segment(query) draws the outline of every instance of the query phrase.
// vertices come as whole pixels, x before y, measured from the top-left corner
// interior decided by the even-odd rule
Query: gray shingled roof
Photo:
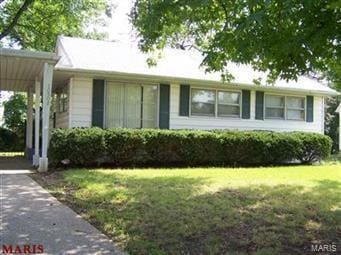
[[[136,75],[142,75],[159,77],[208,81],[221,82],[221,73],[205,73],[204,68],[200,68],[202,57],[199,53],[192,51],[187,51],[172,49],[165,49],[163,53],[163,57],[158,61],[156,66],[149,67],[146,61],[148,56],[140,51],[135,45],[118,42],[114,42],[84,39],[60,36],[57,43],[57,52],[61,59],[56,65],[56,69],[61,70],[90,71],[95,72],[122,73]],[[254,86],[254,79],[261,78],[263,86],[270,86],[281,89],[296,91],[300,91],[304,90],[313,93],[318,93],[330,95],[337,95],[336,91],[311,78],[305,77],[301,77],[296,81],[291,81],[277,80],[274,85],[265,85],[266,74],[261,72],[254,71],[250,66],[244,65],[239,65],[231,63],[227,68],[235,78],[231,83]]]

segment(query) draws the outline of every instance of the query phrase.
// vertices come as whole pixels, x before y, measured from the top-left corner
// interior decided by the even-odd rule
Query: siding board
[[[71,103],[71,120],[70,127],[91,127],[92,109],[92,78],[74,77],[73,80],[71,98],[72,96]]]

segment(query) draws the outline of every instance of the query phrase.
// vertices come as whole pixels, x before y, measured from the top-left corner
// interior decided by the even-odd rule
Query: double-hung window
[[[238,92],[218,91],[218,114],[216,115],[223,117],[240,117],[240,93]]]
[[[265,118],[270,119],[276,119],[299,120],[305,120],[305,97],[288,96],[270,95],[265,95]]]
[[[265,95],[265,118],[272,119],[285,119],[285,98],[284,96],[270,95]]]
[[[241,103],[241,92],[235,92],[219,90],[214,90],[193,88],[191,91],[191,116],[201,116],[224,117],[240,117]]]
[[[287,119],[292,120],[304,120],[305,118],[305,98],[303,97],[287,97],[286,103],[287,107],[286,111],[287,115]]]
[[[215,116],[215,111],[216,91],[214,90],[196,89],[192,89],[191,94],[191,113],[192,115],[201,116]]]

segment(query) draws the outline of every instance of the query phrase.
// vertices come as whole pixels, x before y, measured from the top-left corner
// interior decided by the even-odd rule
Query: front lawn
[[[47,184],[50,189],[59,199],[63,200],[109,236],[123,249],[131,254],[313,254],[310,246],[314,243],[330,244],[340,242],[341,226],[340,204],[341,200],[341,165],[329,165],[327,166],[310,166],[234,169],[213,168],[177,169],[117,170],[69,170],[58,174],[61,181]],[[47,181],[49,176],[42,178]]]

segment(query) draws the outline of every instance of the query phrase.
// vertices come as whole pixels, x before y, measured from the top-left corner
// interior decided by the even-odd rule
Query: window
[[[202,89],[193,88],[191,91],[191,116],[211,116],[216,117],[214,116],[223,117],[240,117],[241,104],[241,93],[239,92],[223,91]]]
[[[212,90],[195,89],[191,89],[191,113],[192,115],[203,116],[215,116],[215,103],[216,91]]]
[[[66,85],[62,90],[60,94],[59,95],[59,111],[60,113],[65,112],[69,111],[68,110],[68,94],[67,90],[68,88]]]
[[[142,127],[147,128],[155,128],[156,126],[157,106],[157,86],[142,85],[142,90]]]
[[[269,119],[277,119],[300,120],[305,120],[305,97],[285,96],[269,95],[265,95],[265,117]]]
[[[156,121],[157,111],[157,85],[141,85],[119,84],[107,82],[106,91],[105,121],[105,126],[108,128],[115,127],[138,128],[155,128],[157,125]]]
[[[233,92],[219,91],[218,94],[218,116],[227,117],[240,117],[240,93],[238,92]]]
[[[265,118],[272,119],[284,119],[285,117],[285,98],[284,96],[266,95],[265,96]]]
[[[287,107],[286,112],[287,110],[287,119],[292,120],[304,120],[305,118],[305,98],[301,97],[287,97],[286,103]]]

